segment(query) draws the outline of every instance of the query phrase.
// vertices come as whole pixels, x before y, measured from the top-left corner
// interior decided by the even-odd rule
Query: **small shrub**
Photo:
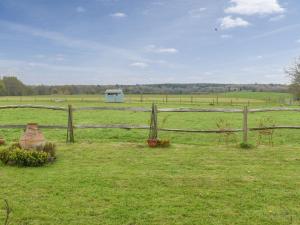
[[[9,148],[10,150],[17,149],[21,149],[21,147],[19,143],[17,142],[15,143],[13,143]]]
[[[39,148],[36,150],[42,151],[48,153],[51,157],[55,157],[56,151],[56,145],[53,143],[49,142],[48,141],[45,145],[40,148]]]
[[[245,149],[251,149],[255,147],[251,144],[247,143],[240,143],[240,148]]]
[[[170,146],[170,141],[168,140],[159,140],[158,145],[158,147],[166,148]]]
[[[55,160],[55,145],[51,143],[48,143],[42,148],[30,150],[25,150],[20,148],[20,147],[17,143],[12,145],[8,148],[0,150],[0,161],[7,165],[14,165],[24,167],[36,167],[45,165],[47,163]]]

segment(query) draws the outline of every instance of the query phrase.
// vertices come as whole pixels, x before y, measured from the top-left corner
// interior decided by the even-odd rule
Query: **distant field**
[[[217,105],[228,105],[255,104],[259,104],[261,105],[266,104],[270,105],[275,104],[288,104],[293,103],[291,100],[291,95],[287,93],[256,92],[229,92],[227,93],[205,94],[179,95],[165,95],[167,94],[155,95],[146,94],[140,95],[126,95],[126,103],[131,104],[133,103],[140,104],[152,102],[161,103],[166,103],[180,105],[205,105],[210,104]],[[0,97],[0,103],[11,102],[34,102],[32,103],[41,102],[61,102],[88,103],[95,102],[97,103],[104,102],[104,98],[103,95],[53,95],[49,96],[40,96],[4,97]]]
[[[75,129],[75,144],[65,144],[67,130],[53,130],[43,129],[48,140],[58,143],[58,160],[54,164],[41,168],[25,168],[6,167],[0,164],[0,199],[8,199],[13,209],[11,224],[50,225],[85,224],[188,224],[244,225],[259,224],[300,224],[299,192],[300,130],[276,130],[274,134],[274,147],[269,146],[265,137],[261,147],[250,150],[243,150],[237,147],[243,137],[238,133],[226,144],[221,134],[199,134],[164,132],[158,133],[161,138],[170,140],[173,145],[169,149],[149,149],[146,145],[148,130],[92,129]],[[126,103],[118,104],[103,103],[102,96],[47,96],[25,97],[0,97],[0,105],[27,104],[65,106],[72,104],[74,108],[82,106],[143,107],[150,108],[152,101],[157,102],[159,108],[179,107],[226,108],[241,108],[247,104],[251,108],[274,107],[297,107],[297,102],[290,102],[289,94],[267,93],[252,93],[233,93],[214,95],[201,95],[193,96],[193,102],[189,102],[192,96],[168,96],[167,103],[164,95],[143,95],[143,102],[140,95],[129,95]],[[242,114],[218,113],[159,113],[158,120],[159,128],[217,129],[217,121],[222,120],[227,121],[232,128],[242,128]],[[24,124],[31,122],[47,125],[67,125],[67,112],[33,109],[0,109],[0,124]],[[150,112],[94,111],[74,111],[74,124],[149,124]],[[249,114],[249,127],[257,127],[261,120],[269,118],[279,125],[289,125],[300,126],[300,116],[298,112],[271,112]],[[22,133],[22,129],[1,129],[0,134],[9,143],[17,141]],[[258,132],[250,132],[250,142],[255,145],[258,137]],[[4,219],[5,211],[0,206],[0,225]]]

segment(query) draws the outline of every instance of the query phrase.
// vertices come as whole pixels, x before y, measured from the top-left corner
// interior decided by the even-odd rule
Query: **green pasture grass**
[[[198,134],[167,132],[159,132],[159,138],[171,140],[171,147],[164,149],[149,149],[146,145],[148,130],[92,129],[75,129],[75,144],[65,144],[67,130],[55,129],[42,129],[47,139],[58,144],[57,162],[41,168],[22,168],[0,165],[0,200],[7,199],[12,207],[11,224],[21,225],[84,224],[188,224],[244,225],[259,224],[300,224],[299,192],[300,130],[276,130],[274,134],[274,148],[268,145],[267,137],[263,137],[263,144],[250,150],[243,150],[238,147],[242,139],[241,133],[232,136],[227,144],[224,135],[216,134]],[[242,113],[158,113],[158,127],[167,128],[192,129],[217,129],[217,120],[226,120],[231,128],[242,128]],[[0,109],[0,124],[24,124],[31,122],[47,125],[67,125],[67,112],[38,109]],[[74,124],[137,124],[149,125],[151,113],[139,112],[106,111],[74,111]],[[98,101],[97,96],[83,96],[91,101],[72,99],[67,96],[58,96],[66,101],[51,101],[48,96],[43,96],[41,100],[28,99],[19,101],[18,97],[8,97],[7,100],[0,99],[0,105],[23,104],[53,105],[66,107],[71,103],[75,108],[82,106],[151,107],[151,102],[128,102],[121,104],[109,104]],[[277,125],[300,125],[300,114],[296,112],[249,113],[249,127],[257,127],[261,119],[271,118]],[[245,103],[231,105],[223,102],[218,105],[202,104],[180,104],[175,102],[161,103],[157,107],[166,108],[172,107],[233,108],[242,108]],[[19,129],[0,129],[0,136],[6,139],[7,145],[18,140],[23,131]],[[250,108],[281,106],[277,103],[251,103]],[[250,132],[249,142],[256,145],[258,132]],[[5,219],[5,210],[0,205],[0,224]],[[260,99],[256,96],[248,95],[250,99]]]
[[[169,95],[165,94],[126,94],[125,99],[127,104],[142,104],[154,102],[158,103],[182,105],[227,105],[231,106],[234,105],[251,104],[256,105],[254,104],[262,105],[266,104],[270,105],[287,103],[291,103],[291,95],[287,93],[258,92],[229,92],[227,93],[197,94],[184,95],[173,94]],[[20,96],[0,97],[0,104],[16,103],[42,103],[63,104],[70,103],[82,105],[86,104],[95,103],[104,103],[104,95],[46,95],[44,96]]]
[[[269,100],[274,101],[285,98],[292,98],[292,95],[288,93],[272,92],[252,92],[243,91],[239,92],[227,92],[220,95],[225,97],[232,98],[244,98],[249,99],[247,98],[254,99],[258,99],[262,100],[267,101]]]
[[[242,114],[220,113],[159,113],[158,118],[159,127],[164,128],[195,129],[217,129],[217,121],[224,120],[229,123],[230,128],[242,128]],[[67,107],[68,104],[72,104],[74,108],[84,106],[138,107],[151,107],[151,101],[147,102],[127,102],[119,104],[109,103],[105,103],[101,100],[101,96],[93,95],[81,95],[77,96],[39,96],[17,97],[4,97],[0,98],[0,105],[21,104],[49,105]],[[74,111],[74,121],[75,125],[91,124],[119,124],[148,125],[150,121],[150,113],[138,112],[110,111]],[[45,125],[67,125],[67,112],[36,109],[8,109],[0,111],[0,124],[26,124],[30,122],[34,122]],[[91,129],[87,129],[81,130],[79,129],[75,131],[75,139],[78,143],[83,142],[127,142],[144,143],[147,138],[148,130]],[[198,134],[165,132],[159,132],[160,138],[169,140],[173,143],[185,144],[214,145],[224,142],[224,136],[219,134]],[[249,127],[257,127],[261,119],[271,118],[278,125],[300,125],[299,113],[293,112],[271,112],[267,113],[261,113],[249,114]],[[248,104],[242,103],[236,103],[232,105],[225,102],[213,105],[207,103],[193,104],[174,102],[169,101],[168,103],[158,102],[158,108],[180,107],[199,108],[240,108]],[[296,130],[276,130],[274,134],[274,143],[277,145],[283,145],[287,143],[300,144],[300,131]],[[261,101],[262,96],[273,98],[277,97],[288,96],[284,93],[265,93],[243,92],[235,92],[222,95],[230,95],[242,99],[246,97],[253,100]],[[63,142],[66,138],[66,130],[52,130],[43,130],[49,140]],[[13,129],[1,129],[0,135],[10,142],[18,140],[23,130]],[[277,107],[283,105],[272,103],[250,103],[249,108]],[[239,143],[242,139],[240,132],[229,139],[231,144]],[[257,132],[250,132],[250,142],[256,143],[258,136]],[[150,95],[145,98],[163,98],[165,95]],[[214,97],[214,95],[198,95],[202,98]],[[132,95],[128,97],[138,99],[140,95]],[[170,97],[173,98],[178,97],[178,94]],[[58,99],[64,101],[53,101],[53,99]],[[222,94],[218,94],[221,101]],[[183,96],[187,99],[191,96]]]
[[[170,224],[205,225],[209,224],[220,225],[255,225],[260,224],[271,225],[300,224],[300,210],[299,206],[300,196],[300,181],[299,172],[300,148],[287,145],[283,148],[276,147],[272,148],[265,147],[249,150],[243,150],[233,147],[217,146],[203,147],[196,145],[180,145],[176,144],[166,149],[150,149],[143,144],[125,143],[116,143],[86,144],[58,144],[57,161],[53,164],[40,168],[22,168],[0,165],[0,199],[7,199],[12,209],[10,224],[51,225],[67,225],[134,224],[148,225]],[[0,207],[0,223],[4,221],[5,213],[4,207]]]

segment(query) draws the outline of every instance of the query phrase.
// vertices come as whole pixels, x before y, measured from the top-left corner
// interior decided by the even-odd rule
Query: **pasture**
[[[236,134],[226,143],[222,134],[210,134],[159,132],[161,138],[170,140],[172,144],[170,148],[162,149],[149,149],[146,145],[148,130],[94,129],[75,129],[75,144],[66,144],[66,130],[56,129],[43,129],[48,140],[58,143],[58,159],[54,164],[41,168],[19,168],[0,165],[0,199],[7,199],[12,206],[11,224],[172,224],[300,224],[299,202],[300,198],[299,184],[300,138],[300,130],[275,130],[274,135],[274,147],[269,146],[266,140],[258,147],[247,151],[237,147],[242,138],[240,133]],[[0,97],[0,105],[28,104],[61,106],[65,107],[69,104],[76,108],[81,106],[150,107],[152,102],[156,102],[159,108],[181,107],[198,108],[242,108],[245,104],[252,108],[276,107],[280,106],[297,107],[297,103],[290,101],[289,94],[267,93],[229,93],[225,94],[192,96],[138,95],[128,96],[127,102],[122,104],[104,104],[100,96],[48,96],[26,97]],[[199,129],[216,129],[218,120],[227,121],[231,128],[242,128],[242,114],[216,113],[193,113],[158,113],[158,123],[160,128]],[[104,111],[74,111],[74,124],[139,124],[148,125],[150,121],[150,112]],[[0,124],[24,124],[31,122],[47,125],[67,125],[67,112],[39,109],[9,109],[0,111]],[[249,127],[256,127],[264,119],[270,119],[277,125],[300,126],[300,116],[298,112],[269,112],[249,114]],[[22,131],[21,129],[1,129],[0,134],[8,143],[17,141]],[[258,137],[258,132],[250,132],[249,142],[255,145]],[[0,221],[4,221],[5,213],[3,209],[0,213]]]

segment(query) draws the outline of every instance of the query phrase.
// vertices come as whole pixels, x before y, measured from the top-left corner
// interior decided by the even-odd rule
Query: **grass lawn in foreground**
[[[234,147],[214,146],[184,145],[176,144],[167,149],[148,149],[144,144],[122,143],[103,143],[91,144],[83,143],[70,145],[62,144],[58,146],[58,159],[54,164],[39,168],[19,168],[0,165],[0,199],[8,199],[13,210],[10,224],[15,225],[27,224],[34,225],[51,225],[82,224],[86,225],[113,224],[211,224],[228,225],[237,224],[241,225],[262,224],[300,224],[300,178],[299,174],[300,148],[287,145],[279,147],[262,147],[251,150],[242,150]],[[0,224],[4,220],[5,212],[0,210]]]

